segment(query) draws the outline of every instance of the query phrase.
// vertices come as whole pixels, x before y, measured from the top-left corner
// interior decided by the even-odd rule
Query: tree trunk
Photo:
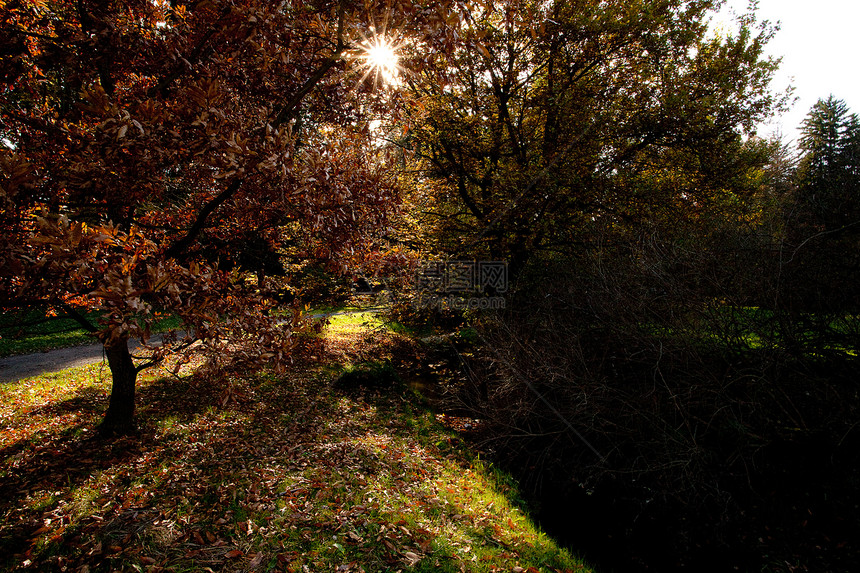
[[[119,435],[132,433],[136,431],[136,425],[134,416],[135,404],[135,391],[137,371],[133,363],[126,338],[104,346],[112,376],[112,386],[109,406],[99,430],[102,435]]]

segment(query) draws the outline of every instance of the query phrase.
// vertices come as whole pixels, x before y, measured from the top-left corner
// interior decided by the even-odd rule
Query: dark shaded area
[[[860,559],[860,458],[858,369],[856,323],[845,315],[799,314],[702,304],[695,291],[671,274],[660,288],[636,282],[635,275],[618,273],[609,287],[569,276],[563,286],[536,286],[505,314],[483,324],[482,343],[467,362],[472,387],[488,386],[486,399],[476,392],[475,410],[483,419],[475,444],[520,481],[538,519],[548,532],[605,571],[849,571]]]
[[[771,444],[757,454],[755,473],[749,482],[726,483],[727,507],[709,504],[695,508],[653,499],[653,492],[622,482],[606,483],[588,491],[562,475],[540,475],[541,487],[528,495],[535,517],[549,534],[607,572],[664,571],[790,571],[792,567],[810,571],[850,571],[860,558],[858,511],[860,474],[856,460],[846,461],[860,444],[836,444],[832,438],[801,436],[794,440]],[[513,473],[525,483],[536,480],[534,475],[512,466]]]
[[[379,388],[391,388],[400,383],[400,378],[390,361],[385,361],[365,362],[345,370],[333,381],[333,387],[340,389]]]
[[[614,228],[594,237],[593,249],[561,256],[538,255],[518,278],[504,311],[471,318],[477,336],[447,345],[458,359],[440,361],[441,367],[459,370],[464,408],[482,422],[471,433],[476,447],[519,480],[536,516],[550,533],[605,571],[848,571],[860,561],[860,387],[858,383],[860,336],[856,272],[841,255],[857,238],[846,234],[781,247],[755,229],[655,228],[650,235],[621,236]]]

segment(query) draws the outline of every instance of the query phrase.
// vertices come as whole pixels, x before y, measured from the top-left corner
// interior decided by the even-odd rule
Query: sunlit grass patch
[[[41,432],[60,433],[76,426],[92,425],[100,414],[101,403],[110,389],[110,374],[108,369],[98,363],[54,373],[25,379],[0,385],[0,425],[4,430],[0,435],[0,448],[6,448],[17,442],[29,440]]]
[[[378,313],[369,311],[358,311],[354,312],[333,315],[328,319],[328,323],[325,330],[327,336],[346,336],[364,332],[369,329],[380,329],[385,328],[385,324]]]

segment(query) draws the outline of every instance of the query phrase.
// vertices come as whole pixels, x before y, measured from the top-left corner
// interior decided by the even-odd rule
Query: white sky
[[[832,94],[845,101],[851,111],[860,114],[860,0],[760,0],[757,15],[758,20],[780,21],[781,28],[765,49],[769,54],[784,57],[774,80],[772,88],[783,88],[791,83],[795,88],[794,96],[798,99],[783,117],[760,129],[760,134],[765,136],[780,129],[787,140],[795,140],[798,136],[797,128],[815,102]],[[719,18],[731,14],[731,10],[740,13],[746,12],[748,0],[727,0]]]

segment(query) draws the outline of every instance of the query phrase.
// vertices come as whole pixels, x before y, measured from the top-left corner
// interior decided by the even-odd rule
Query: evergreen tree
[[[843,141],[842,153],[845,161],[846,174],[849,179],[849,184],[854,191],[858,190],[858,181],[860,181],[860,119],[857,114],[851,114],[848,120]]]
[[[851,224],[857,217],[856,181],[860,172],[860,122],[855,114],[850,114],[846,103],[831,95],[825,100],[821,99],[812,108],[802,125],[801,150],[804,154],[799,171],[799,200],[817,224],[830,232]]]
[[[787,290],[797,307],[818,312],[842,313],[849,309],[856,309],[860,303],[860,287],[857,279],[860,268],[860,174],[860,122],[857,115],[850,112],[845,102],[832,95],[815,103],[801,126],[802,136],[800,142],[801,159],[797,170],[795,212],[797,218],[791,225],[788,236],[793,248]]]

